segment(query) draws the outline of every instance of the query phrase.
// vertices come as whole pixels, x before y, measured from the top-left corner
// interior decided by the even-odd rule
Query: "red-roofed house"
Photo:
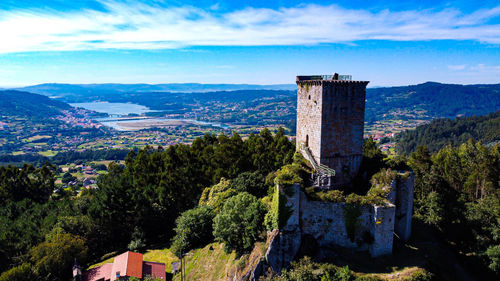
[[[82,281],[110,281],[119,280],[123,278],[132,277],[140,278],[141,279],[147,276],[150,276],[154,278],[166,279],[165,264],[155,262],[143,261],[143,254],[128,251],[115,257],[113,263],[107,263],[101,266],[89,270],[83,274]]]

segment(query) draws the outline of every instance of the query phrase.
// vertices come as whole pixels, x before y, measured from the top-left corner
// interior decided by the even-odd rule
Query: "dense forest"
[[[76,197],[59,189],[53,194],[55,167],[49,164],[38,169],[26,164],[20,169],[12,166],[0,167],[0,199],[3,203],[0,209],[0,271],[6,271],[0,276],[0,280],[67,280],[75,257],[83,264],[97,261],[106,253],[160,243],[169,244],[174,234],[175,221],[180,213],[197,205],[204,189],[219,182],[222,178],[233,179],[246,172],[256,172],[260,175],[267,175],[293,160],[294,146],[284,135],[283,129],[273,136],[268,130],[264,130],[258,135],[252,135],[244,142],[236,133],[232,137],[209,135],[195,140],[191,146],[181,144],[155,150],[148,148],[135,152],[130,152],[126,159],[125,167],[112,163],[108,167],[109,173],[98,180],[99,190],[84,192]],[[245,192],[244,204],[255,201],[255,196]],[[260,209],[260,202],[252,205]],[[245,174],[238,181],[245,181]]]
[[[12,165],[15,166],[22,166],[22,163],[30,163],[37,167],[42,165],[47,162],[51,162],[53,164],[60,165],[73,163],[78,164],[88,161],[111,160],[124,160],[129,152],[127,149],[101,149],[99,150],[71,151],[64,151],[50,157],[43,156],[38,154],[24,154],[18,155],[4,154],[0,154],[0,166]]]
[[[279,181],[302,181],[297,177],[302,161],[299,156],[294,156],[295,147],[280,129],[274,136],[266,128],[258,135],[251,135],[246,141],[237,135],[206,135],[195,140],[191,146],[181,144],[159,149],[146,148],[128,153],[124,165],[110,163],[107,174],[98,179],[98,189],[85,191],[77,195],[69,191],[55,189],[54,180],[55,166],[47,164],[37,169],[29,165],[21,167],[0,167],[0,245],[0,280],[68,280],[75,256],[83,266],[102,260],[103,255],[128,249],[139,250],[152,245],[164,245],[179,254],[214,241],[223,242],[225,250],[241,254],[248,253],[256,241],[264,241],[266,229],[273,214],[271,204],[275,179]],[[415,232],[425,227],[440,241],[454,245],[455,253],[465,260],[479,275],[489,279],[500,272],[500,151],[499,145],[487,147],[471,140],[458,146],[447,146],[432,155],[427,148],[421,146],[409,156],[390,158],[379,151],[372,139],[365,140],[363,172],[371,173],[381,168],[404,169],[409,167],[415,172],[415,197],[414,216]],[[298,262],[279,277],[268,277],[275,280],[353,280],[357,278],[348,268],[319,263],[306,259]],[[430,273],[413,280],[439,280],[442,273],[438,261],[430,259],[427,269]]]
[[[2,116],[18,116],[34,118],[40,118],[44,119],[61,114],[61,110],[71,109],[69,105],[63,102],[52,99],[41,95],[18,91],[10,90],[6,90],[4,91],[0,91],[0,111]]]
[[[444,84],[433,82],[428,82],[421,84],[408,86],[367,89],[367,96],[365,121],[371,123],[378,120],[390,118],[394,118],[398,119],[405,116],[410,117],[417,117],[426,119],[445,118],[454,118],[461,115],[465,116],[478,115],[482,115],[494,112],[500,108],[500,84],[482,85],[466,85]]]
[[[495,143],[500,141],[500,111],[484,116],[479,116],[461,117],[454,120],[448,119],[437,119],[428,124],[419,126],[415,129],[402,132],[396,135],[394,139],[396,143],[396,151],[399,153],[404,153],[408,154],[415,151],[418,146],[426,146],[432,152],[436,152],[441,148],[449,144],[455,146],[468,141],[470,139],[481,142],[486,145]]]

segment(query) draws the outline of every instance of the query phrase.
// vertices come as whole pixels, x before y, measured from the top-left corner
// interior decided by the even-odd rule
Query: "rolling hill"
[[[216,84],[201,84],[189,83],[187,84],[161,84],[157,85],[141,84],[93,84],[83,85],[61,84],[44,84],[26,87],[22,90],[49,96],[68,103],[77,102],[99,101],[118,102],[131,102],[147,106],[153,109],[174,111],[180,109],[189,110],[186,105],[203,105],[208,102],[248,102],[279,97],[290,107],[295,107],[295,84],[276,85]],[[378,120],[397,119],[419,119],[430,120],[438,118],[453,118],[457,116],[483,115],[498,110],[500,106],[500,84],[482,85],[468,85],[444,84],[433,82],[428,82],[423,84],[406,86],[371,88],[367,89],[366,122],[372,123]]]
[[[392,118],[401,119],[401,117],[412,118],[416,118],[420,117],[428,120],[439,118],[453,118],[458,116],[484,115],[500,109],[500,84],[482,85],[467,85],[445,84],[430,82],[422,84],[400,87],[374,88],[367,90],[367,94],[366,113],[365,120],[369,123],[379,120]]]
[[[5,91],[0,91],[0,109],[1,115],[6,116],[34,117],[43,118],[52,117],[60,114],[62,110],[66,110],[72,107],[66,103],[52,99],[46,96],[25,92],[13,90],[7,90]]]
[[[397,152],[402,153],[410,153],[416,150],[418,145],[426,146],[431,152],[435,152],[448,144],[455,146],[459,145],[471,139],[475,141],[480,141],[484,144],[491,144],[500,142],[500,110],[485,116],[478,116],[464,117],[453,119],[437,119],[428,124],[419,126],[414,130],[408,130],[395,135],[396,147]]]

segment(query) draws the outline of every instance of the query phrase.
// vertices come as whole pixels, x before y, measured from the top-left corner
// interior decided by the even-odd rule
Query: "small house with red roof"
[[[126,280],[130,277],[135,277],[141,279],[148,276],[165,280],[166,278],[165,264],[156,262],[143,261],[143,254],[128,251],[115,257],[113,263],[107,263],[98,267],[89,270],[83,273],[82,280],[85,281],[112,281],[124,279]]]

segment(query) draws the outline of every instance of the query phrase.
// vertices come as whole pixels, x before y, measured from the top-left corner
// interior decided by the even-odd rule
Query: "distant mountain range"
[[[202,104],[207,101],[216,101],[247,102],[271,97],[277,95],[289,101],[289,106],[295,106],[295,95],[296,85],[292,84],[274,85],[224,84],[204,84],[189,83],[185,84],[160,84],[156,85],[142,84],[88,84],[84,85],[66,84],[43,84],[21,88],[25,91],[46,95],[68,103],[97,101],[120,102],[129,102],[141,104],[157,110],[172,110],[178,108],[185,108],[185,104]],[[500,109],[500,84],[480,85],[462,85],[428,82],[423,84],[397,87],[380,87],[367,89],[366,120],[370,123],[380,120],[387,120],[393,118],[398,120],[407,118],[429,120],[439,118],[453,118],[457,116],[483,115]]]
[[[280,111],[286,108],[288,113],[279,120],[292,124],[295,117],[296,96],[295,85],[268,85],[194,84],[163,84],[159,85],[137,84],[93,84],[83,85],[61,84],[44,84],[21,88],[25,91],[42,94],[54,98],[53,99],[10,90],[1,92],[3,96],[0,100],[1,111],[19,114],[26,114],[30,112],[37,115],[54,113],[54,109],[67,108],[68,105],[60,102],[70,103],[100,101],[115,102],[128,102],[143,105],[158,111],[157,115],[164,113],[183,114],[204,106],[208,111],[205,120],[215,118],[210,115],[215,105],[221,115],[224,108],[234,108],[229,118],[216,118],[220,122],[234,122],[238,120],[245,123],[244,112],[253,112],[252,123],[256,122],[258,112]],[[421,120],[431,120],[439,118],[453,118],[462,116],[483,115],[500,110],[500,84],[482,85],[460,85],[429,82],[423,84],[397,87],[367,88],[367,96],[365,120],[370,124],[380,121],[387,123]],[[24,109],[21,104],[27,105]],[[221,91],[216,89],[226,89]]]
[[[133,93],[156,92],[170,92],[174,93],[185,92],[189,93],[194,92],[207,92],[224,91],[247,90],[292,90],[296,89],[296,84],[290,84],[264,85],[240,84],[210,84],[188,83],[153,84],[114,84],[110,83],[106,84],[63,84],[51,83],[49,84],[43,84],[19,88],[21,90],[46,95],[52,97],[63,98],[78,95],[92,94],[99,93],[103,94],[120,93]]]

